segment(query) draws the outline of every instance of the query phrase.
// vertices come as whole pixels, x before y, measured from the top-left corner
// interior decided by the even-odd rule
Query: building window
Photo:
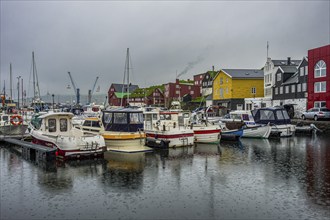
[[[241,104],[237,104],[237,110],[243,110],[243,105]]]
[[[226,89],[226,92],[228,95],[229,91],[228,86]]]
[[[220,85],[224,84],[223,83],[223,78],[221,76],[220,81]]]
[[[317,108],[326,107],[326,101],[318,101],[314,102],[314,107]]]
[[[295,85],[291,85],[291,93],[295,93]]]
[[[278,95],[278,87],[275,87],[275,95]]]
[[[246,110],[252,110],[252,105],[253,104],[250,103],[246,104]]]
[[[300,67],[300,76],[303,76],[304,74],[304,70],[305,68],[304,67]]]
[[[228,78],[226,78],[226,83],[228,83]]]
[[[301,84],[297,84],[297,92],[301,92]]]
[[[326,65],[324,61],[322,60],[321,60],[317,62],[314,68],[314,74],[315,78],[322,77],[326,76]]]
[[[194,91],[190,91],[190,94],[193,95],[194,93]]]
[[[278,73],[277,76],[277,81],[281,81],[281,73]]]
[[[316,82],[314,85],[314,91],[315,93],[326,92],[326,82],[324,81],[322,82]]]
[[[285,93],[289,93],[289,86],[285,86]]]
[[[280,94],[283,94],[283,87],[281,85],[280,90]]]
[[[251,93],[254,94],[256,94],[256,88],[254,87],[251,88]]]
[[[302,83],[302,91],[307,91],[307,84],[306,83]]]
[[[224,96],[223,92],[223,88],[220,88],[220,98],[223,98]]]
[[[308,66],[305,66],[305,75],[308,75]]]

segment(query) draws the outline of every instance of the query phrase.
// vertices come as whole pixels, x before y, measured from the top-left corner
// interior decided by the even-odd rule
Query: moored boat
[[[221,130],[219,125],[217,124],[210,123],[207,119],[207,117],[204,112],[196,112],[191,115],[191,126],[194,132],[194,139],[195,143],[219,143],[220,139],[220,134]]]
[[[280,107],[270,107],[268,108],[261,108],[253,110],[252,113],[254,120],[257,124],[261,124],[265,125],[270,124],[272,129],[271,128],[271,132],[270,136],[279,137],[289,137],[293,135],[295,131],[295,125],[291,124],[291,120],[287,112],[284,108]]]
[[[143,130],[144,123],[143,118],[143,111],[138,109],[130,108],[115,108],[108,110],[103,110],[101,115],[101,129],[100,133],[104,138],[109,151],[111,147],[115,147],[144,146],[146,136]]]
[[[144,111],[145,119],[146,145],[152,147],[170,148],[175,147],[189,146],[193,145],[194,141],[194,131],[190,127],[185,124],[185,118],[189,120],[189,114],[184,114],[180,111],[150,111],[145,113]]]
[[[91,134],[86,134],[81,130],[73,127],[72,120],[73,114],[66,112],[50,112],[42,114],[38,114],[33,117],[30,124],[30,133],[32,137],[32,143],[38,144],[57,149],[56,156],[62,159],[86,157],[92,157],[103,156],[103,154],[106,150],[105,142],[103,137],[99,135]]]
[[[3,113],[4,112],[0,113],[0,139],[7,138],[21,138],[25,137],[29,135],[27,132],[28,125],[29,124],[24,121],[22,116],[19,114],[11,114]]]

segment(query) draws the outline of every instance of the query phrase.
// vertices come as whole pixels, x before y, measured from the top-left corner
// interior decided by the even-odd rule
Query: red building
[[[315,49],[308,50],[308,73],[309,71],[308,78],[308,98],[307,109],[314,107],[325,107],[330,108],[330,45],[326,45]]]
[[[164,96],[165,98],[165,106],[169,106],[172,100],[179,100],[181,101],[184,96],[190,95],[192,99],[194,99],[201,96],[200,86],[196,85],[194,85],[194,81],[187,81],[176,79],[176,83],[171,83],[165,84]]]

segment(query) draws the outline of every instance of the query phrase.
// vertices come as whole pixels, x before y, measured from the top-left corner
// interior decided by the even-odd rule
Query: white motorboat
[[[32,137],[32,143],[38,144],[58,149],[56,154],[59,158],[66,159],[71,157],[75,157],[77,158],[85,156],[103,156],[103,154],[106,150],[106,147],[104,139],[101,135],[91,134],[85,134],[82,130],[78,129],[73,126],[72,121],[73,114],[68,112],[50,112],[42,114],[38,114],[33,117],[30,124],[30,133]]]
[[[234,129],[242,129],[243,131],[242,138],[267,138],[270,136],[271,130],[271,126],[268,124],[257,124],[254,120],[253,115],[252,117],[251,111],[243,110],[235,110],[235,111],[228,112],[230,113],[225,118],[220,121],[225,124],[227,128],[231,130]]]
[[[28,125],[21,115],[17,114],[11,114],[3,113],[4,112],[0,113],[0,139],[7,138],[21,138],[25,137],[29,135],[27,131]]]
[[[185,125],[185,120],[189,120],[189,113],[186,114],[180,111],[159,111],[156,110],[152,111],[144,112],[145,120],[145,125],[144,127],[146,135],[146,145],[152,147],[170,148],[175,147],[189,146],[193,145],[194,141],[194,131],[186,123]]]
[[[210,123],[207,119],[204,111],[200,111],[192,113],[190,120],[191,118],[191,128],[193,129],[194,133],[194,137],[195,143],[219,143],[221,135],[220,134],[221,130],[219,124]]]

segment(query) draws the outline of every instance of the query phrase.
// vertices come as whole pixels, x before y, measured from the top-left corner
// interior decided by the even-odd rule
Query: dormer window
[[[317,78],[326,76],[326,65],[324,61],[322,60],[321,60],[317,62],[314,68],[314,77]]]

